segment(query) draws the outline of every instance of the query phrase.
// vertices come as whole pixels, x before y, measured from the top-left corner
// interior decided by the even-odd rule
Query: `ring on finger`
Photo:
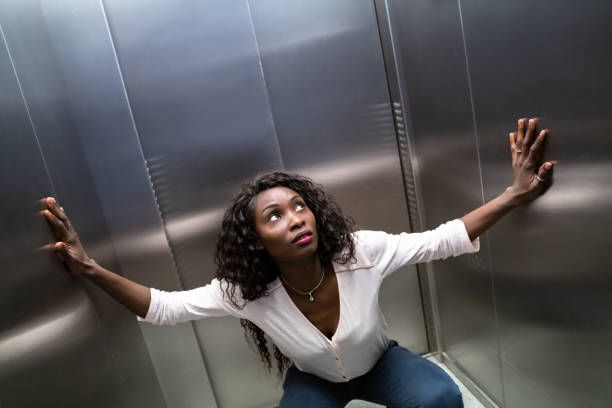
[[[523,151],[521,149],[517,147],[516,149],[515,147],[515,152],[520,153]]]

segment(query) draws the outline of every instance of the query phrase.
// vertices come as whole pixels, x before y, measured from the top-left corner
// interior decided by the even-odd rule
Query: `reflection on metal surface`
[[[202,211],[198,213],[187,214],[177,217],[166,223],[166,229],[169,234],[177,239],[184,240],[193,238],[205,234],[210,234],[219,229],[223,215],[226,209],[225,207],[220,207],[218,208],[210,208],[205,211]]]
[[[397,164],[397,153],[389,152],[387,153],[374,153],[374,155],[362,156],[353,156],[348,159],[342,159],[328,164],[324,162],[319,163],[315,166],[309,167],[301,167],[294,170],[298,174],[306,174],[316,182],[322,184],[331,189],[356,183],[362,182],[367,179],[380,177],[394,171],[398,171]]]
[[[609,174],[612,174],[612,163],[593,161],[589,163],[575,163],[565,162],[556,164],[557,168],[553,178],[553,185],[541,198],[529,205],[530,210],[543,214],[553,212],[560,215],[567,212],[583,210],[587,205],[594,210],[604,210],[612,206],[612,186],[608,182]],[[486,164],[490,180],[507,180],[509,185],[510,172],[508,170],[508,163],[492,163]],[[571,178],[572,174],[581,174],[581,179]]]
[[[274,52],[283,52],[283,50],[291,51],[297,47],[307,46],[314,43],[329,41],[331,38],[343,36],[344,37],[349,38],[358,32],[359,28],[357,28],[352,24],[347,24],[345,25],[316,27],[308,26],[306,31],[300,32],[300,35],[288,36],[279,36],[272,41],[266,44],[267,51]]]
[[[361,183],[371,178],[376,178],[393,171],[397,171],[396,155],[390,153],[373,156],[364,156],[341,160],[329,164],[321,163],[316,166],[300,168],[293,170],[299,174],[306,174],[316,182],[322,184],[331,189],[352,183]],[[197,238],[203,235],[214,234],[219,230],[226,206],[219,206],[174,217],[165,223],[165,227],[168,234],[178,240],[185,240]],[[122,234],[116,237],[116,244],[122,247],[122,251],[128,256],[135,258],[148,255],[165,249],[167,245],[166,238],[156,230],[140,231],[130,235]]]
[[[306,174],[316,182],[325,185],[328,189],[354,183],[358,183],[373,177],[378,177],[392,171],[397,171],[397,155],[389,154],[370,156],[352,157],[346,160],[340,160],[330,164],[320,163],[316,166],[292,170],[299,174]],[[193,238],[206,234],[213,234],[219,229],[226,207],[217,207],[189,214],[182,214],[166,222],[166,229],[170,235],[180,240]],[[155,238],[147,238],[147,234],[140,233],[137,237],[126,239],[126,245],[134,250],[156,249]]]
[[[64,303],[62,308],[52,315],[47,315],[43,318],[27,322],[12,330],[6,331],[0,334],[0,376],[8,375],[12,371],[22,370],[30,365],[63,352],[96,333],[97,329],[91,315],[90,307],[87,300],[82,293],[78,293],[76,301]]]
[[[121,248],[121,255],[127,259],[139,260],[144,257],[162,253],[168,251],[168,245],[167,238],[159,228],[152,228],[145,230],[137,230],[130,234],[125,234],[122,230],[115,239],[114,244]]]
[[[556,172],[554,179],[554,185],[536,205],[537,209],[541,211],[553,211],[557,214],[568,212],[582,211],[587,206],[595,210],[602,210],[612,208],[612,185],[609,181],[612,170],[612,163],[601,163],[593,162],[589,163],[562,163],[562,173]],[[570,178],[571,174],[581,174],[581,179]]]

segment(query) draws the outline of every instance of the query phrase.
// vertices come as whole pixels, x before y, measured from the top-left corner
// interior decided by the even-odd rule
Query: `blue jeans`
[[[336,408],[343,407],[354,399],[365,400],[393,408],[463,408],[462,396],[458,388],[451,378],[438,366],[430,361],[398,345],[397,341],[391,340],[387,349],[376,364],[368,373],[344,383],[333,383],[311,374],[301,372],[293,364],[288,370],[283,385],[284,392],[278,408]]]

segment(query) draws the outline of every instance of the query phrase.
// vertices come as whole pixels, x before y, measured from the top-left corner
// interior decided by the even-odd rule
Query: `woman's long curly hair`
[[[241,309],[250,301],[269,295],[267,285],[279,276],[278,268],[266,251],[256,249],[258,238],[255,228],[254,213],[256,196],[261,192],[279,186],[290,188],[301,196],[315,217],[319,239],[317,253],[323,266],[333,261],[344,264],[354,259],[355,245],[351,234],[354,229],[354,219],[345,215],[335,201],[323,190],[322,186],[303,176],[281,172],[274,172],[262,176],[253,181],[243,185],[242,189],[224,215],[221,231],[214,255],[217,267],[216,278],[227,282],[224,292],[232,304]],[[256,324],[241,318],[241,322],[247,343],[250,335],[252,341],[257,347],[266,370],[271,371],[270,351],[265,333]],[[280,379],[291,361],[271,341]],[[240,296],[244,301],[239,305],[235,297],[236,287],[240,290]]]

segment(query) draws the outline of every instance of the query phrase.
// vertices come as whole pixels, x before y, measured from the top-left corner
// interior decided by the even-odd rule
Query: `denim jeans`
[[[368,373],[344,383],[333,383],[311,374],[301,372],[293,365],[288,369],[283,385],[284,392],[278,408],[341,408],[354,399],[365,400],[393,408],[463,408],[462,396],[457,386],[447,374],[440,367],[428,360],[398,345],[397,341],[391,340],[387,349],[376,364]]]

